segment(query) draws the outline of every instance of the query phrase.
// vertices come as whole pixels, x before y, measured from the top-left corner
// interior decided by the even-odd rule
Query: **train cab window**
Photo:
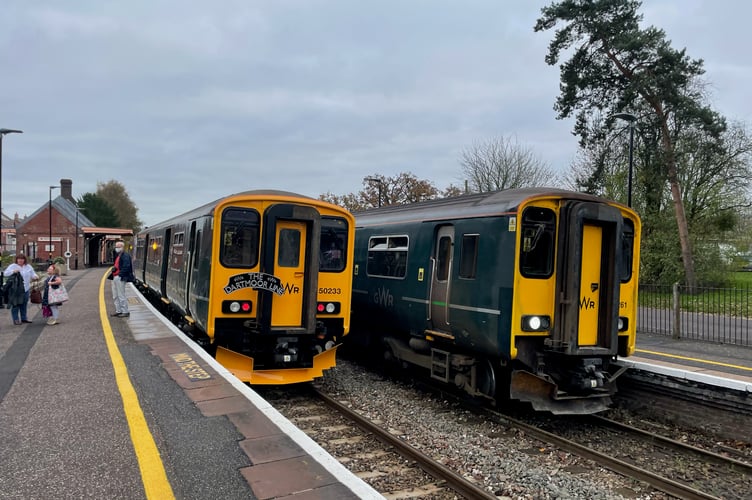
[[[463,279],[473,279],[476,277],[477,267],[477,260],[479,236],[478,234],[466,234],[462,236],[461,250],[459,272],[459,277]]]
[[[622,260],[620,268],[620,278],[622,282],[626,282],[630,280],[632,275],[632,266],[634,247],[634,225],[631,220],[625,219],[624,222],[624,229],[622,235],[622,253],[621,251]]]
[[[550,209],[539,207],[529,207],[523,212],[521,225],[520,246],[520,271],[523,276],[530,278],[549,278],[553,273],[555,242],[555,213]]]
[[[326,272],[336,272],[344,270],[346,263],[345,259],[348,240],[348,225],[345,219],[337,217],[322,217],[321,224],[319,270]]]
[[[408,247],[408,236],[381,236],[369,238],[368,250],[367,273],[370,276],[377,276],[393,278],[404,278],[406,274]]]
[[[222,215],[222,224],[221,228],[222,244],[220,251],[220,260],[223,266],[230,267],[246,268],[256,266],[258,262],[259,220],[259,216],[256,211],[244,208],[233,208],[226,208]]]
[[[300,259],[301,231],[294,229],[281,229],[279,233],[278,266],[283,267],[299,267]]]

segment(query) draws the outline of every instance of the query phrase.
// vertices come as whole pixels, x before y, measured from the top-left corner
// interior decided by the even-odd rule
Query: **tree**
[[[367,208],[359,194],[355,194],[351,193],[343,195],[338,195],[328,192],[319,196],[319,199],[345,208],[353,212],[364,210]]]
[[[341,195],[336,195],[329,192],[319,196],[319,199],[333,203],[346,208],[351,211],[357,211],[380,206],[407,204],[437,198],[440,192],[430,181],[418,179],[413,173],[403,172],[394,177],[389,177],[378,174],[368,176],[363,179],[364,189],[356,193]]]
[[[142,221],[138,219],[137,213],[138,211],[135,205],[131,200],[124,186],[119,182],[115,180],[111,180],[105,183],[97,182],[97,195],[104,200],[113,208],[119,219],[121,227],[133,229],[134,233],[139,232],[142,226]]]
[[[120,227],[120,221],[114,210],[105,199],[94,193],[86,193],[78,199],[77,204],[78,209],[90,220],[97,226],[102,227]]]
[[[516,139],[508,138],[502,136],[481,143],[477,143],[463,151],[460,161],[463,171],[469,182],[471,190],[477,192],[486,192],[530,186],[539,186],[544,185],[554,177],[553,171],[533,154],[531,150],[518,143]]]
[[[702,60],[691,60],[684,51],[671,48],[663,31],[653,27],[642,29],[638,26],[643,17],[636,12],[642,3],[634,0],[565,0],[543,8],[534,28],[536,32],[552,29],[560,22],[566,24],[556,31],[545,59],[549,65],[557,64],[563,50],[573,49],[570,59],[561,65],[561,92],[554,106],[560,120],[576,114],[575,134],[581,136],[581,143],[588,140],[588,118],[593,111],[605,111],[606,116],[645,109],[647,113],[634,113],[659,131],[661,150],[660,163],[664,165],[674,207],[686,284],[691,289],[695,289],[696,281],[691,243],[676,161],[676,153],[670,123],[676,119],[686,126],[694,126],[716,137],[724,130],[726,121],[704,104],[702,92],[697,79],[704,73]]]

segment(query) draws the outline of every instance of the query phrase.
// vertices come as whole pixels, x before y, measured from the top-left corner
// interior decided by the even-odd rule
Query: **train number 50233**
[[[318,293],[321,294],[337,294],[337,295],[341,294],[341,289],[339,288],[329,288],[321,287],[323,288],[319,288]]]

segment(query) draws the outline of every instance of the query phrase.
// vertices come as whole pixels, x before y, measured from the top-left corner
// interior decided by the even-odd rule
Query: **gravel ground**
[[[360,367],[345,360],[339,360],[336,368],[327,372],[321,383],[322,390],[402,436],[409,443],[467,477],[473,477],[502,499],[664,499],[666,495],[606,470],[576,456],[554,449],[515,430],[491,423],[439,397],[416,390],[407,383],[393,380]]]

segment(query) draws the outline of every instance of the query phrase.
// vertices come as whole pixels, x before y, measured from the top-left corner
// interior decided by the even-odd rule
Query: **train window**
[[[439,241],[437,250],[436,279],[439,281],[445,281],[448,279],[449,271],[449,264],[451,260],[452,240],[449,236],[442,236]]]
[[[622,282],[626,282],[630,280],[632,275],[632,266],[634,246],[634,226],[632,220],[624,219],[624,229],[622,235],[622,260],[620,270],[620,278]]]
[[[462,236],[461,250],[459,272],[459,277],[466,279],[473,279],[476,277],[479,234],[466,234]]]
[[[555,234],[555,222],[556,216],[552,210],[539,207],[529,207],[523,213],[521,225],[520,258],[520,271],[523,276],[531,278],[548,278],[553,274]]]
[[[279,237],[278,262],[278,266],[283,267],[299,267],[300,259],[301,234],[299,230],[295,229],[283,229],[280,230]]]
[[[346,263],[345,259],[348,240],[348,227],[347,222],[344,218],[326,217],[321,218],[320,252],[319,267],[320,271],[331,272],[344,271]]]
[[[248,208],[226,208],[222,215],[222,224],[221,228],[222,242],[220,253],[220,262],[227,267],[240,267],[244,268],[256,266],[258,262],[259,216],[257,212]]]
[[[147,257],[149,262],[156,265],[161,265],[161,257],[162,237],[161,236],[150,239],[149,246],[147,252]]]
[[[377,276],[393,278],[404,278],[406,275],[406,267],[409,241],[407,236],[386,236],[384,237],[372,237],[369,241],[368,250],[367,273],[370,276]]]
[[[198,229],[196,233],[194,244],[194,249],[192,257],[193,259],[193,269],[198,270],[201,251],[201,240],[202,230]]]

